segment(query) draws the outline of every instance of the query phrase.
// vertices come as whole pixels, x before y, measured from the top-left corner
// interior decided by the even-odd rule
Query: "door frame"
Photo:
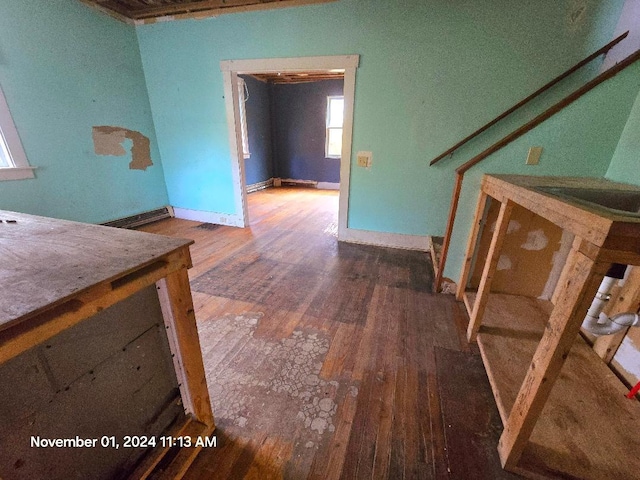
[[[349,189],[352,141],[356,70],[359,64],[359,55],[342,55],[338,56],[327,56],[238,60],[224,60],[219,63],[223,75],[224,93],[232,167],[232,174],[236,212],[239,212],[241,226],[247,227],[249,223],[244,163],[238,102],[237,78],[238,74],[280,73],[293,73],[314,70],[344,70],[344,113],[342,154],[340,164],[340,179],[338,225],[338,240],[346,238],[348,223]]]

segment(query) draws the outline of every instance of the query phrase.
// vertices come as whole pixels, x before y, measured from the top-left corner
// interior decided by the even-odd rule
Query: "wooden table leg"
[[[487,194],[481,190],[479,195],[471,231],[470,231],[464,260],[457,288],[456,297],[458,300],[462,301],[468,280],[477,243],[481,225],[484,215],[485,208],[488,198]]]
[[[499,213],[484,267],[482,276],[468,326],[467,337],[470,342],[474,342],[478,333],[490,291],[492,279],[495,273],[503,243],[506,235],[510,218],[514,203],[508,200],[501,204]]]
[[[577,250],[581,240],[577,238],[567,261],[569,271],[556,304],[510,413],[499,442],[498,449],[504,469],[512,469],[517,465],[567,356],[575,341],[585,314],[610,263],[598,263]]]

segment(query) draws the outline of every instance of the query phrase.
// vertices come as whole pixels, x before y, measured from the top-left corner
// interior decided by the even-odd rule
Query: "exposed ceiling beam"
[[[312,4],[333,2],[337,0],[79,0],[84,3],[123,21],[137,24],[152,23],[162,18],[178,19],[189,18],[201,18],[228,13],[235,13],[258,10],[289,7]]]

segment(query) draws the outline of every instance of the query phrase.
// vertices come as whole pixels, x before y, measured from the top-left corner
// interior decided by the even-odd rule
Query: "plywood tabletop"
[[[577,202],[538,190],[537,187],[553,187],[613,190],[640,192],[640,187],[615,182],[600,178],[578,177],[555,177],[512,175],[484,175],[482,188],[484,192],[500,201],[510,200],[518,204],[595,245],[613,250],[626,250],[637,251],[640,246],[638,239],[640,235],[640,217],[620,215],[602,208],[592,207],[585,203]]]
[[[0,331],[22,319],[56,305],[98,284],[115,280],[157,261],[163,257],[192,243],[191,240],[179,239],[146,233],[56,219],[0,210],[0,291]]]

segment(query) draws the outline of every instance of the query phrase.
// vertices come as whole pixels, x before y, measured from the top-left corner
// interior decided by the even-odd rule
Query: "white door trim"
[[[338,232],[338,237],[341,241],[347,236],[348,220],[349,190],[353,121],[356,70],[359,64],[359,55],[343,55],[341,56],[329,56],[240,60],[224,60],[220,62],[220,68],[223,74],[223,80],[229,139],[232,163],[232,175],[234,186],[234,196],[236,212],[240,212],[241,222],[244,227],[248,226],[248,212],[245,186],[246,182],[243,159],[238,107],[238,90],[234,88],[238,74],[281,72],[285,73],[309,70],[328,70],[339,69],[344,70],[344,116],[342,153],[340,171],[340,186]]]

